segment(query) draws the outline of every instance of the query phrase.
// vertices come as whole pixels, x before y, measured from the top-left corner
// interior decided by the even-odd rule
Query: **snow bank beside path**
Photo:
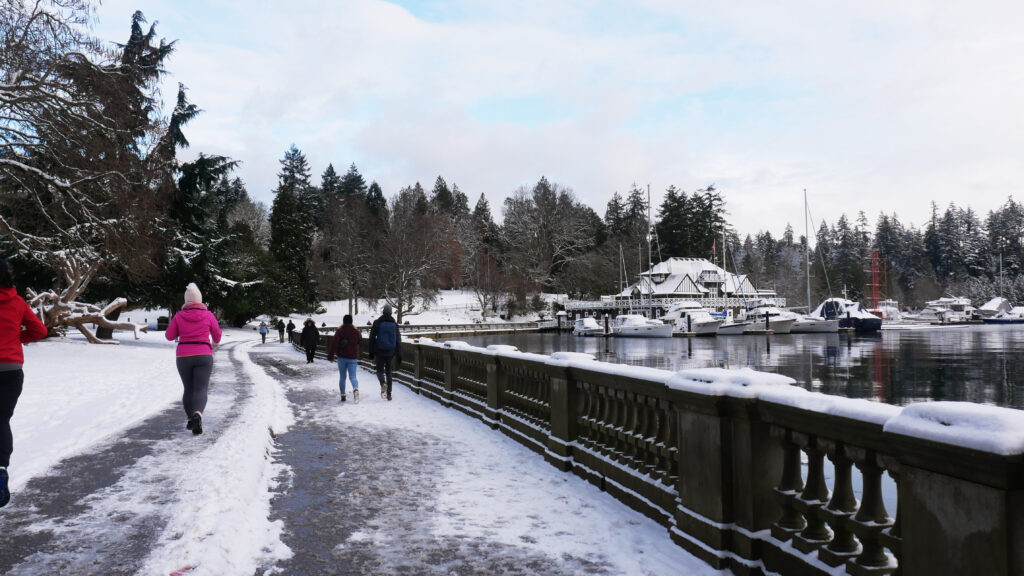
[[[592,561],[610,574],[652,575],[669,574],[705,575],[730,573],[711,568],[672,542],[666,529],[621,503],[575,475],[557,470],[540,456],[475,419],[420,396],[397,384],[393,403],[380,400],[374,392],[376,380],[374,375],[360,368],[359,381],[365,393],[362,403],[340,406],[335,412],[343,425],[390,428],[436,437],[452,455],[450,461],[439,463],[445,468],[436,495],[436,512],[429,521],[434,536],[487,540],[559,559],[567,555]],[[388,541],[388,525],[368,527],[352,537],[361,541]],[[333,370],[328,376],[316,379],[315,384],[336,394],[337,376]]]
[[[174,344],[165,340],[163,333],[142,334],[137,342],[130,333],[114,332],[121,342],[119,346],[89,344],[78,335],[46,340],[25,346],[24,387],[12,420],[14,447],[11,462],[12,488],[16,490],[63,459],[79,453],[165,409],[181,397],[181,384],[175,367]]]

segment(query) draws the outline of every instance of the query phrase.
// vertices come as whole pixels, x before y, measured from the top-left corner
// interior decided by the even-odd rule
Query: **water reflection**
[[[586,352],[603,361],[676,370],[699,367],[748,367],[790,376],[810,390],[856,398],[867,398],[898,405],[927,399],[967,401],[1019,408],[1024,408],[1024,358],[1019,352],[1024,346],[1024,326],[970,326],[901,331],[885,331],[878,335],[816,334],[780,335],[768,337],[743,336],[708,338],[638,339],[612,338],[580,338],[567,334],[530,334],[481,336],[461,339],[476,345],[511,344],[524,351],[548,354],[557,351]]]

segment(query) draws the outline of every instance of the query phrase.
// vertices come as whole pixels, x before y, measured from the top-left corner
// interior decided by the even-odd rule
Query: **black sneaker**
[[[203,433],[202,422],[201,414],[197,412],[192,415],[189,419],[189,423],[191,424],[191,429],[194,435],[199,435]]]
[[[344,394],[341,395],[341,399],[340,401],[341,403],[345,403],[347,400],[346,395]]]
[[[9,477],[6,468],[0,468],[0,507],[6,506],[10,499],[9,482],[8,484]]]
[[[188,430],[192,430],[194,426],[194,421],[192,417],[189,417],[186,424],[186,429]]]

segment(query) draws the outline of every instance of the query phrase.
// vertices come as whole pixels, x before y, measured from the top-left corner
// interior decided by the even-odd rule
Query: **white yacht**
[[[926,307],[918,313],[913,315],[905,315],[905,319],[934,323],[946,324],[951,323],[965,323],[972,320],[975,310],[969,299],[960,297],[943,297],[926,303]]]
[[[795,313],[784,311],[773,304],[763,299],[755,299],[747,303],[744,319],[751,323],[746,331],[755,331],[772,330],[774,334],[789,334],[797,317]]]
[[[686,334],[691,333],[695,335],[715,335],[723,320],[713,317],[710,311],[702,307],[699,303],[692,301],[682,301],[672,305],[661,320],[673,323],[673,334]]]
[[[595,318],[589,317],[585,317],[576,320],[573,329],[573,335],[578,336],[599,336],[604,335],[604,329],[597,322]]]
[[[830,319],[818,318],[808,315],[797,315],[798,317],[792,326],[791,333],[838,333],[839,323],[837,319]]]
[[[623,337],[644,337],[648,338],[671,337],[673,328],[672,324],[666,324],[658,320],[652,320],[638,314],[624,314],[616,317],[613,329],[613,335]]]

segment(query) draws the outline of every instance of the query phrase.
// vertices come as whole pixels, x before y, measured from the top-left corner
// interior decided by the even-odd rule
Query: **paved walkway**
[[[291,558],[260,564],[255,574],[319,575],[324,574],[717,574],[671,544],[663,528],[632,512],[574,476],[557,471],[538,456],[458,412],[440,407],[396,384],[394,403],[381,400],[374,377],[361,369],[363,403],[339,405],[335,367],[322,361],[305,365],[304,356],[276,343],[262,346],[226,344],[227,354],[218,354],[207,413],[221,415],[195,440],[182,429],[183,416],[177,404],[121,435],[119,439],[61,463],[46,476],[32,479],[0,516],[5,541],[0,550],[0,574],[149,574],[147,560],[172,523],[178,477],[189,469],[189,462],[214,448],[221,433],[245,420],[238,415],[253,398],[253,383],[242,366],[244,354],[281,384],[296,416],[293,425],[276,435],[276,460],[283,465],[270,503],[271,519],[282,523],[281,539],[292,552]],[[183,567],[181,574],[208,574],[201,563]]]

